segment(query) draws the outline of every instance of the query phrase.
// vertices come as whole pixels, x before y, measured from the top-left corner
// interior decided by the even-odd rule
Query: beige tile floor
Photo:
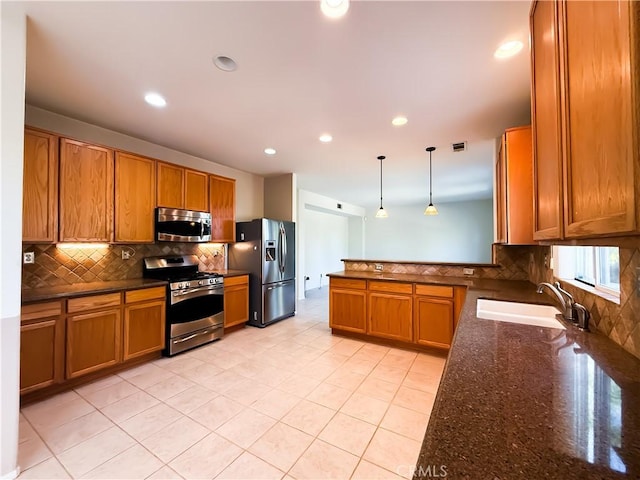
[[[22,471],[20,478],[45,479],[87,478],[114,479],[309,479],[313,478],[364,479],[410,478],[420,447],[444,364],[444,358],[375,345],[331,335],[328,325],[328,303],[325,288],[299,303],[297,316],[262,329],[247,327],[209,345],[172,358],[164,358],[100,380],[23,408],[20,417],[19,464]]]

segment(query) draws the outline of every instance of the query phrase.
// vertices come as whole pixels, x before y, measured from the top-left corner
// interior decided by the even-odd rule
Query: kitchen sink
[[[553,306],[483,299],[477,299],[477,318],[537,326],[542,327],[566,330],[565,326],[555,317],[561,312]]]

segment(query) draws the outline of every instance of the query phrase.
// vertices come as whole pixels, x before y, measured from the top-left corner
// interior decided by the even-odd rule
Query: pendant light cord
[[[382,203],[383,197],[382,198],[383,179],[382,160],[384,159],[380,158],[380,206],[382,209]]]
[[[430,156],[430,197],[430,204],[432,204],[432,151],[429,152]]]

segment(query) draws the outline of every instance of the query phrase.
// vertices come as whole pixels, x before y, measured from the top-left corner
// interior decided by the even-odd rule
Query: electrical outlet
[[[123,249],[121,252],[121,256],[122,260],[127,260],[131,258],[131,252]]]
[[[375,264],[374,267],[376,271],[383,271],[383,265],[381,264]]]
[[[473,275],[474,273],[474,269],[470,268],[463,268],[463,274],[466,275]]]
[[[23,263],[26,264],[33,264],[35,261],[35,252],[24,252],[23,255]]]

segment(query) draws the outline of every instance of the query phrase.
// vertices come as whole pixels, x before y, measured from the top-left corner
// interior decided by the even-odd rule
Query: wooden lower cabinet
[[[330,326],[334,331],[355,332],[408,344],[445,349],[450,348],[458,317],[466,296],[466,287],[419,284],[389,280],[371,280],[330,277]]]
[[[450,348],[454,329],[454,303],[452,299],[416,296],[414,302],[414,320],[415,340],[418,344],[441,348]]]
[[[228,277],[224,279],[224,327],[230,327],[244,323],[249,320],[249,279],[248,274],[234,277]]]
[[[412,295],[406,295],[371,292],[369,296],[368,309],[369,313],[368,318],[367,333],[373,335],[401,341],[411,342],[413,337],[412,330]]]
[[[121,343],[122,337],[121,308],[111,308],[88,313],[74,314],[67,316],[67,340],[66,344],[67,352],[66,370],[67,378],[74,378],[119,363],[121,358]]]
[[[366,321],[367,301],[366,280],[357,280],[334,278],[330,278],[330,284],[329,323],[331,328],[360,333],[366,333]]]
[[[156,351],[162,350],[165,345],[165,322],[166,316],[165,287],[160,287],[126,292],[125,299],[123,330],[123,361]]]
[[[64,319],[62,315],[62,301],[55,301],[22,306],[21,313],[20,373],[20,393],[23,394],[61,382],[64,377]]]

